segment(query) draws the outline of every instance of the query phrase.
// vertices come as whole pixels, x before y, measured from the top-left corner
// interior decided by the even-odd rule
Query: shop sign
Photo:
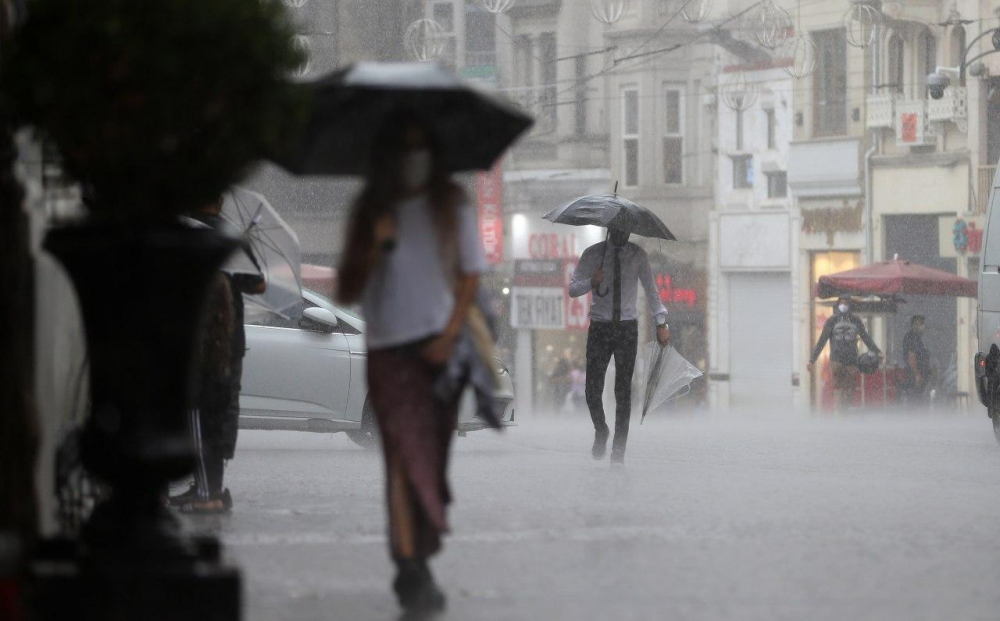
[[[534,216],[530,217],[519,213],[515,218],[513,227],[512,252],[514,259],[577,259],[587,247],[604,239],[603,230],[595,226],[576,227],[551,223]]]
[[[565,292],[563,287],[512,287],[511,292],[511,327],[519,329],[565,329],[566,325],[565,310]]]
[[[966,218],[957,218],[945,216],[939,219],[939,243],[940,255],[944,257],[977,256],[981,254],[984,233],[982,217],[974,216]]]
[[[503,263],[504,259],[503,200],[503,174],[501,165],[499,161],[491,170],[476,175],[476,183],[479,213],[479,224],[481,240],[488,263],[493,264]]]
[[[515,260],[514,265],[514,286],[559,287],[563,286],[563,262],[558,260]]]
[[[693,289],[674,287],[672,275],[666,274],[655,274],[655,280],[659,297],[664,304],[672,303],[685,305],[692,308],[696,306],[698,299],[697,292]]]

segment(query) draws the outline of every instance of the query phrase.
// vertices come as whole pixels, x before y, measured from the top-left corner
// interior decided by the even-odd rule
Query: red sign
[[[591,301],[591,292],[575,298],[571,297],[569,293],[569,287],[574,273],[578,263],[576,259],[565,260],[563,268],[564,278],[566,311],[565,312],[567,330],[588,330],[590,322],[589,316]]]
[[[498,162],[490,171],[477,174],[476,178],[479,218],[480,235],[488,263],[495,264],[504,262],[503,239],[503,176],[501,164]]]
[[[917,142],[918,124],[920,118],[917,113],[903,113],[900,115],[902,132],[901,138],[902,142],[908,143]]]
[[[683,304],[693,308],[697,303],[697,292],[693,289],[683,289],[674,287],[672,281],[672,276],[665,274],[656,274],[655,279],[660,300],[664,303],[674,303]]]

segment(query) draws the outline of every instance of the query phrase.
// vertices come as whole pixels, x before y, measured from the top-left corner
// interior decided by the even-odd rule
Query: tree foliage
[[[247,172],[252,163],[283,148],[304,117],[305,95],[286,77],[302,60],[292,42],[293,30],[280,3],[257,0],[99,0],[35,0],[26,23],[7,43],[0,57],[0,104],[16,123],[33,125],[60,150],[66,171],[95,193],[94,215],[123,220],[144,221],[163,220],[212,199]]]

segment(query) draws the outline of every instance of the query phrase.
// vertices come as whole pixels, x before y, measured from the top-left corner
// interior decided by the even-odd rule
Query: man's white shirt
[[[614,245],[608,242],[601,242],[588,248],[583,252],[570,284],[569,292],[572,297],[579,297],[595,289],[591,300],[590,317],[591,321],[612,321],[614,297]],[[621,296],[620,319],[624,321],[638,319],[638,285],[641,280],[651,315],[655,317],[655,324],[660,325],[666,323],[667,311],[660,300],[646,252],[635,244],[628,242],[620,251],[621,285]],[[602,268],[602,256],[603,260],[604,279],[599,287],[592,287],[592,277]],[[599,297],[596,292],[597,288],[604,292],[606,287],[607,294]]]

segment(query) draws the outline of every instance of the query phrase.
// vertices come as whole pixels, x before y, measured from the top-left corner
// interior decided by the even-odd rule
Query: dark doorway
[[[889,343],[886,349],[889,363],[903,364],[902,353],[902,340],[909,329],[911,316],[919,314],[926,316],[926,329],[923,340],[931,355],[933,364],[937,373],[938,392],[946,394],[955,388],[951,386],[957,349],[956,334],[956,300],[949,297],[911,295],[906,297],[897,314],[889,316]],[[896,253],[900,259],[956,274],[956,259],[940,257],[938,215],[901,215],[886,217],[886,258],[892,258]]]

